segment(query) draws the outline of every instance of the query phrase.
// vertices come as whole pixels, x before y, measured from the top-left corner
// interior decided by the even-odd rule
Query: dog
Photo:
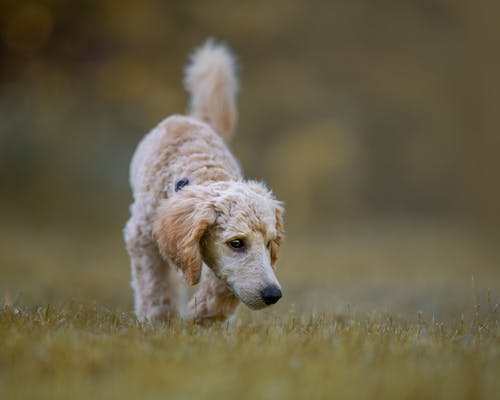
[[[184,85],[190,95],[190,115],[173,115],[164,120],[142,139],[133,156],[130,169],[130,182],[134,200],[130,207],[131,215],[124,229],[126,246],[131,262],[132,282],[135,298],[135,313],[139,320],[159,320],[179,317],[197,322],[225,320],[232,315],[241,301],[251,309],[260,309],[277,302],[282,296],[281,288],[275,274],[278,252],[283,240],[283,205],[263,183],[244,180],[239,165],[226,144],[232,133],[237,119],[236,98],[238,83],[234,58],[228,46],[209,40],[193,52],[185,70]],[[182,284],[182,276],[186,285],[198,285],[182,316],[179,289]]]

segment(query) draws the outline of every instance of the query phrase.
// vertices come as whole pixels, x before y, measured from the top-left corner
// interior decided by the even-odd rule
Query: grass
[[[290,235],[281,263],[280,277],[285,293],[283,301],[269,311],[251,312],[242,307],[230,322],[203,327],[179,321],[153,325],[140,323],[132,315],[127,260],[119,237],[74,236],[64,233],[6,230],[0,234],[0,259],[2,270],[0,285],[0,399],[157,399],[227,399],[365,399],[496,399],[500,390],[500,327],[497,302],[500,278],[496,250],[482,247],[485,241],[447,231],[422,228],[412,225],[410,229],[376,227],[373,232],[358,229],[331,237]]]
[[[228,398],[249,399],[330,398],[351,399],[370,398],[393,399],[411,398],[496,399],[500,389],[500,326],[494,309],[485,319],[467,322],[462,319],[449,324],[420,317],[413,321],[395,318],[389,315],[368,315],[361,313],[338,315],[319,314],[297,315],[292,311],[285,316],[267,316],[244,322],[238,319],[209,327],[202,327],[178,321],[154,326],[137,322],[132,315],[74,303],[53,307],[49,306],[27,309],[4,306],[0,313],[0,393],[2,399],[33,398],[61,399],[118,398]]]

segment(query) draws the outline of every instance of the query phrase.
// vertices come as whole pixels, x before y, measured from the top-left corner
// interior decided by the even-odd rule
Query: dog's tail
[[[190,60],[185,70],[184,84],[186,89],[190,94],[190,114],[199,119],[209,123],[225,140],[230,137],[236,124],[237,112],[235,99],[238,88],[235,61],[229,48],[210,39],[192,53]]]

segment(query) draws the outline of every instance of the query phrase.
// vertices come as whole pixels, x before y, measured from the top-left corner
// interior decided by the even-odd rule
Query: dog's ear
[[[282,243],[284,236],[284,228],[283,219],[284,209],[281,202],[275,200],[276,229],[276,238],[271,241],[270,249],[271,261],[271,265],[274,266],[277,260],[280,247]]]
[[[196,191],[185,190],[163,201],[159,209],[155,223],[153,233],[158,245],[161,255],[166,259],[170,260],[182,271],[187,283],[191,285],[197,284],[200,279],[202,263],[202,257],[200,251],[200,241],[209,226],[215,223],[216,215],[214,208],[207,199],[196,195]]]
[[[272,203],[274,209],[275,215],[275,219],[276,237],[271,241],[270,246],[270,252],[271,264],[274,268],[278,257],[279,250],[284,238],[284,227],[283,218],[284,210],[283,203],[277,200],[273,194],[263,183],[255,181],[247,181],[248,185],[258,194],[262,196],[267,197]]]

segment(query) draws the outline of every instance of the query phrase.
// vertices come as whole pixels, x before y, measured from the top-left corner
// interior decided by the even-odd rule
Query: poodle
[[[179,317],[198,322],[225,320],[234,312],[240,301],[252,309],[259,309],[277,302],[282,296],[281,288],[274,271],[283,235],[283,206],[266,186],[260,182],[244,180],[238,163],[225,143],[230,137],[236,123],[237,113],[235,99],[238,87],[234,57],[225,45],[210,40],[194,51],[185,70],[184,84],[190,95],[190,111],[188,116],[174,115],[165,119],[143,138],[133,156],[130,169],[130,182],[133,194],[130,217],[124,229],[124,236],[131,264],[136,316],[142,320],[157,320]],[[189,286],[198,285],[183,313],[180,298],[182,281]]]

